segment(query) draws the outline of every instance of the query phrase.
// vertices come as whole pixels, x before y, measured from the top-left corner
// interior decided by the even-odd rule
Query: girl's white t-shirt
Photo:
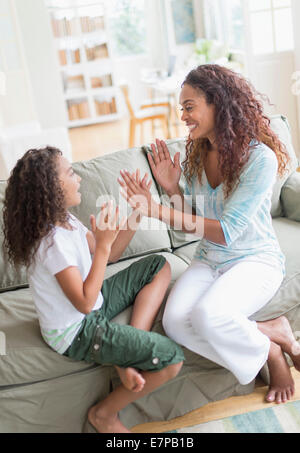
[[[88,229],[74,216],[70,214],[70,223],[74,230],[68,230],[62,227],[54,227],[49,235],[43,238],[36,253],[34,263],[28,268],[28,273],[30,288],[37,312],[42,334],[44,339],[53,349],[62,354],[67,350],[80,328],[85,316],[84,314],[78,311],[64,293],[55,276],[59,272],[71,266],[76,266],[79,270],[83,281],[85,280],[90,270],[92,262],[91,256],[86,236]],[[103,301],[101,290],[94,305],[93,310],[101,308]]]

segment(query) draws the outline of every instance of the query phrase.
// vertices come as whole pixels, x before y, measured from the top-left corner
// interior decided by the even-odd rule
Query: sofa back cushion
[[[291,220],[295,221],[300,222],[300,172],[294,172],[288,179],[284,185],[281,192],[281,201],[282,207],[284,214],[284,216]]]
[[[6,187],[6,181],[0,181],[0,293],[6,291],[11,290],[22,287],[26,287],[28,284],[26,268],[21,266],[19,270],[17,270],[8,262],[7,258],[3,253],[3,214],[3,205]]]
[[[278,177],[273,190],[272,205],[271,214],[273,218],[279,217],[283,216],[283,212],[280,200],[281,190],[283,186],[291,174],[295,172],[298,166],[298,160],[293,147],[291,134],[290,127],[288,121],[286,117],[282,115],[276,115],[271,117],[271,125],[272,129],[278,136],[282,143],[286,146],[288,153],[290,157],[290,161],[288,169],[286,173],[282,177]]]
[[[121,170],[126,168],[129,172],[133,172],[139,168],[143,177],[146,172],[150,177],[150,171],[146,157],[140,148],[135,148],[113,153],[84,162],[78,162],[72,164],[74,171],[82,178],[81,183],[80,191],[82,195],[81,203],[78,207],[70,209],[72,213],[81,220],[86,227],[90,228],[90,214],[97,215],[102,204],[109,199],[114,199],[120,207],[120,219],[123,215],[129,216],[132,210],[120,194],[120,187],[117,181]],[[140,224],[138,230],[121,258],[122,259],[138,256],[148,253],[171,250],[171,245],[166,225],[155,219],[149,219],[145,217]],[[159,194],[155,184],[152,184],[151,191],[155,199],[159,202]]]

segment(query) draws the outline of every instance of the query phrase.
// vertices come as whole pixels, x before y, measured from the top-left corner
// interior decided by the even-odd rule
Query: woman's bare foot
[[[95,428],[98,433],[130,433],[131,431],[129,430],[122,424],[117,415],[115,416],[107,416],[104,410],[99,409],[99,403],[96,410],[96,406],[94,406],[89,410],[88,415],[88,420],[91,425]]]
[[[280,316],[280,317],[270,321],[262,322],[257,323],[258,328],[274,342],[280,346],[282,350],[290,356],[296,369],[300,372],[300,345],[296,340],[294,336],[290,325],[288,319],[284,316]]]
[[[146,381],[145,380],[141,374],[134,368],[130,367],[126,368],[121,368],[117,366],[115,366],[119,375],[120,378],[125,388],[126,388],[131,391],[136,392],[140,392],[144,387]]]
[[[271,343],[270,350],[268,360],[268,365],[270,376],[270,385],[269,390],[266,396],[266,401],[269,402],[284,403],[292,398],[294,394],[294,382],[292,377],[291,372],[280,346],[272,342]]]

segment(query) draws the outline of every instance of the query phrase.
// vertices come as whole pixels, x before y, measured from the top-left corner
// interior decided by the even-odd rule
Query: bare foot
[[[276,402],[277,404],[284,403],[292,398],[294,394],[294,382],[292,377],[291,372],[280,346],[272,342],[271,341],[271,345],[268,360],[268,365],[270,376],[270,385],[269,390],[266,396],[266,402]]]
[[[257,323],[258,328],[266,335],[270,338],[270,340],[279,345],[285,353],[287,353],[291,358],[296,369],[300,372],[300,346],[295,338],[288,320],[284,315],[280,317],[269,321]]]
[[[100,408],[96,409],[96,406],[93,406],[88,413],[88,420],[91,425],[95,428],[98,433],[130,433],[131,431],[129,430],[122,424],[117,415],[115,416],[107,416],[103,410],[102,412]]]
[[[126,368],[121,368],[117,366],[116,367],[117,371],[122,382],[125,387],[126,388],[131,391],[136,392],[140,392],[144,387],[146,381],[145,380],[141,374],[134,368],[130,367]]]

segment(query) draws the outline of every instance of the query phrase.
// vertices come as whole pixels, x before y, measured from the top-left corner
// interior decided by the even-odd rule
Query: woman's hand
[[[123,181],[119,179],[118,180],[123,189],[121,192],[121,194],[133,209],[139,212],[143,216],[152,217],[157,210],[159,205],[156,203],[154,201],[151,194],[150,189],[152,181],[148,181],[148,176],[147,172],[141,181],[139,174],[139,170],[137,170],[136,174],[131,174],[125,170],[120,171]]]
[[[174,157],[174,163],[172,160],[168,149],[165,142],[157,139],[156,142],[156,147],[153,143],[151,147],[153,154],[153,158],[151,154],[152,153],[148,153],[148,159],[153,175],[157,181],[170,197],[171,196],[176,193],[181,175],[180,158],[180,152],[176,153]]]
[[[97,221],[93,214],[90,218],[92,232],[94,236],[96,243],[96,247],[106,247],[111,248],[112,245],[120,231],[125,224],[127,219],[124,216],[118,223],[119,215],[119,207],[114,208],[112,200],[101,206],[99,215],[97,217]]]

